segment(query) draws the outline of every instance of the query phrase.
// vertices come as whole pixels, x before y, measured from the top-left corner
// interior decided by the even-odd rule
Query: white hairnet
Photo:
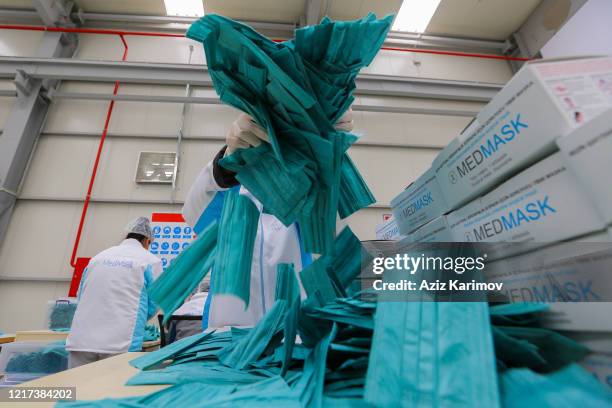
[[[142,235],[150,239],[152,238],[152,231],[150,221],[147,217],[138,217],[127,224],[125,229],[126,233],[134,233]]]

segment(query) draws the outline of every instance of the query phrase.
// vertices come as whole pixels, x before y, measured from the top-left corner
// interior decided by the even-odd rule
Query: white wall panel
[[[44,32],[0,29],[0,56],[13,56],[17,57],[28,56],[35,56]]]
[[[441,79],[475,81],[498,83],[506,83],[512,75],[512,71],[506,61],[501,60],[440,55],[399,51],[381,50],[375,58],[371,65],[362,71],[364,73]]]
[[[355,111],[355,131],[362,135],[361,141],[371,143],[397,145],[443,147],[469,123],[470,118],[463,116],[449,116]],[[178,135],[182,105],[178,103],[134,102],[124,102],[118,101],[115,106],[109,128],[110,134],[131,135]],[[100,101],[65,99],[59,99],[52,105],[45,127],[46,133],[72,133],[76,132],[101,133],[109,101]],[[233,108],[225,105],[192,104],[187,107],[183,132],[185,136],[196,137],[223,137],[233,120],[238,116],[239,112]],[[355,105],[368,105],[467,111],[477,111],[483,103],[387,97],[361,96],[356,98]],[[119,94],[176,96],[184,95],[184,88],[173,86],[160,86],[125,84],[120,87]],[[112,93],[112,84],[66,82],[62,84],[62,91],[84,93]],[[193,96],[210,97],[215,95],[212,89],[198,88],[193,91]],[[431,126],[432,121],[436,121],[436,126]]]
[[[64,202],[20,200],[17,204],[9,226],[7,237],[0,249],[0,276],[11,277],[70,278],[72,274],[72,268],[68,265],[83,203],[75,202]],[[173,212],[180,211],[180,206],[112,203],[91,203],[89,209],[78,254],[82,257],[91,257],[104,249],[120,242],[124,235],[124,228],[128,221],[138,216],[150,216],[152,212]],[[0,285],[4,285],[4,281],[0,281]]]
[[[22,198],[75,198],[84,196],[97,149],[98,138],[85,136],[47,135],[41,137],[22,189]],[[133,182],[139,151],[175,151],[176,143],[171,140],[140,138],[110,137],[106,141],[93,193],[94,198],[108,200],[170,200],[171,189],[169,185],[142,185]],[[388,204],[391,199],[408,184],[426,170],[437,153],[437,149],[375,147],[356,145],[349,152],[381,204]],[[201,169],[216,153],[222,146],[221,142],[188,140],[183,142],[179,176],[177,180],[176,199],[183,200],[191,184]]]
[[[20,330],[29,330],[44,329],[45,322],[46,318],[47,302],[67,295],[69,288],[69,282],[34,282],[12,281],[0,281],[0,331],[7,333],[13,333]]]
[[[471,119],[466,117],[411,114],[374,112],[354,112],[354,132],[361,136],[359,142],[382,144],[394,146],[411,146],[442,147],[448,144],[452,138],[458,135]],[[435,120],[436,126],[431,125]]]
[[[371,240],[376,239],[375,226],[383,222],[383,214],[391,214],[390,208],[366,208],[357,212],[346,219],[347,224],[360,240]]]
[[[394,197],[419,176],[430,166],[438,150],[430,149],[419,149],[376,147],[355,146],[349,150],[349,154],[359,169],[363,177],[375,196],[379,205],[389,205],[390,200]]]
[[[98,138],[87,136],[46,135],[41,137],[22,189],[22,197],[69,198],[84,197],[87,188],[98,145]],[[108,200],[171,200],[171,185],[135,184],[134,179],[140,151],[169,152],[176,152],[176,142],[172,140],[112,137],[106,140],[92,196],[96,198]],[[177,181],[176,199],[182,200],[198,173],[223,145],[219,142],[203,141],[189,141],[183,141],[179,175]]]

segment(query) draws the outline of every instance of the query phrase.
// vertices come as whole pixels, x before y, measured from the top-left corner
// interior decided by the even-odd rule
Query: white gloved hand
[[[335,129],[339,131],[350,132],[353,130],[353,113],[352,108],[349,108],[338,120],[334,126]]]
[[[237,120],[233,122],[226,136],[226,141],[227,147],[224,156],[228,156],[238,149],[243,148],[255,147],[260,145],[262,140],[268,143],[269,139],[268,136],[264,129],[259,126],[249,115],[242,113]]]

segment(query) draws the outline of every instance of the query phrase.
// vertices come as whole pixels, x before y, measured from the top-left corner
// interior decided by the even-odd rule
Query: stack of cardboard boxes
[[[466,129],[439,153],[428,170],[390,203],[400,234],[415,242],[473,242],[500,243],[492,247],[491,262],[488,266],[487,279],[505,283],[506,296],[513,301],[544,301],[552,303],[548,324],[556,329],[612,333],[612,303],[555,303],[597,300],[597,292],[612,294],[611,260],[601,259],[587,268],[593,276],[576,276],[575,259],[595,262],[587,253],[596,250],[592,243],[612,241],[612,57],[602,57],[528,62],[483,109]],[[554,288],[565,288],[567,293],[555,293]],[[607,365],[612,375],[612,357]],[[601,334],[612,342],[611,334]],[[536,296],[533,288],[540,288]]]

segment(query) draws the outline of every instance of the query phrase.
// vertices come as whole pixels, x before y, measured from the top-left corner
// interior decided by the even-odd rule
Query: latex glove
[[[352,108],[349,108],[338,120],[334,126],[335,129],[339,131],[350,132],[353,130],[353,113]]]
[[[269,140],[268,136],[264,129],[259,126],[249,115],[242,113],[237,120],[233,122],[226,136],[226,140],[227,148],[225,152],[225,156],[228,156],[238,149],[243,148],[255,147],[260,145],[262,141],[268,142]]]

